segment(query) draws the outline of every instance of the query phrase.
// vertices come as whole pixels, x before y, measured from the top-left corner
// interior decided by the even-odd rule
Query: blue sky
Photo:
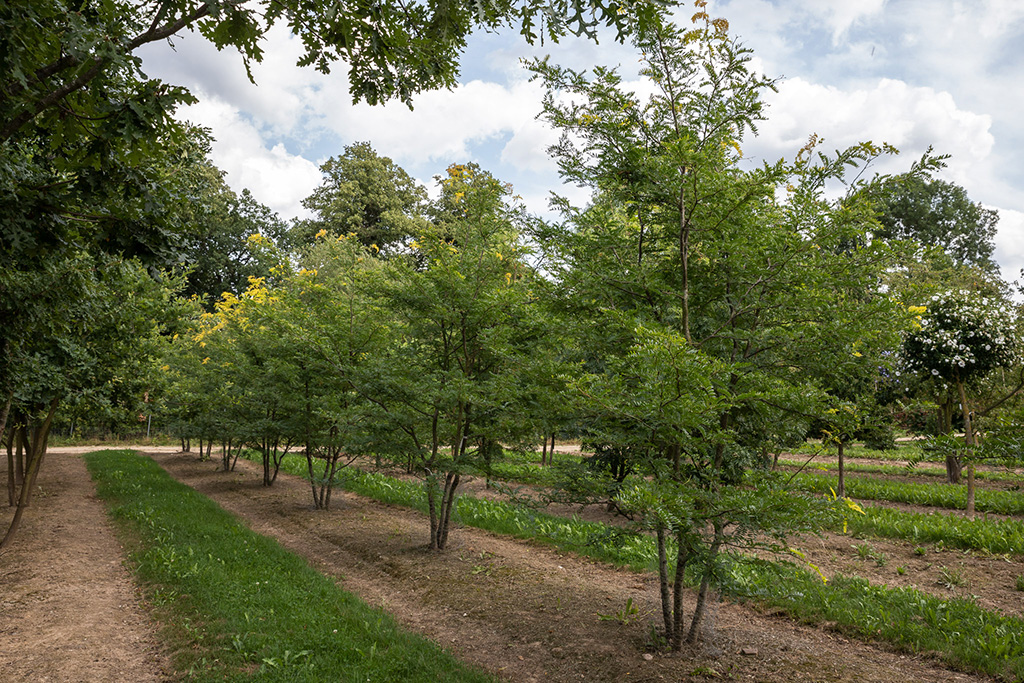
[[[1017,0],[712,0],[709,13],[729,20],[732,33],[754,52],[754,67],[779,81],[779,93],[768,96],[768,121],[760,125],[760,136],[744,140],[743,152],[755,161],[791,158],[813,132],[824,138],[826,149],[842,148],[860,141],[890,142],[903,152],[877,171],[901,172],[929,146],[952,159],[939,177],[964,185],[972,199],[1000,212],[996,256],[1005,278],[1015,280],[1024,266],[1024,162],[1024,3]],[[513,29],[499,34],[477,34],[469,40],[457,89],[421,94],[411,112],[399,102],[380,107],[351,104],[342,64],[329,77],[293,66],[301,50],[298,41],[283,31],[272,32],[265,42],[266,58],[252,70],[258,85],[249,84],[237,53],[217,51],[197,35],[187,34],[141,52],[147,74],[190,88],[201,102],[180,112],[183,117],[210,128],[216,140],[212,156],[234,189],[249,188],[257,199],[287,218],[304,214],[300,202],[320,183],[319,164],[353,142],[367,141],[427,185],[450,163],[474,161],[514,187],[534,213],[546,213],[548,193],[553,190],[582,202],[587,194],[560,184],[556,168],[544,150],[557,136],[537,119],[542,91],[519,64],[520,57],[551,55],[555,62],[579,68],[619,65],[628,79],[637,67],[635,53],[607,38],[596,44],[576,39],[529,48]],[[693,10],[688,2],[679,11],[679,22],[687,22]]]

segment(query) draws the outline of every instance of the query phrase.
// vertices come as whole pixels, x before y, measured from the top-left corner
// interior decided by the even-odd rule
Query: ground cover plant
[[[865,477],[858,477],[847,482],[847,495],[854,498],[868,500],[879,500],[960,510],[967,509],[968,490],[964,485],[935,485]],[[977,490],[975,494],[975,509],[980,512],[1008,515],[1024,515],[1024,496],[1015,491]],[[833,478],[815,474],[802,473],[793,475],[793,485],[802,490],[828,495],[834,484]]]
[[[840,630],[868,640],[881,640],[908,651],[935,651],[952,666],[993,675],[1004,680],[1016,680],[1024,674],[1024,621],[980,608],[972,600],[937,597],[914,589],[877,587],[861,579],[839,576],[826,582],[817,570],[791,562],[768,562],[730,553],[723,565],[720,584],[725,593],[739,599],[751,599],[776,608],[809,623],[834,623]],[[463,495],[458,498],[453,521],[497,533],[533,540],[635,571],[655,572],[659,558],[657,543],[650,536],[596,522],[550,515],[509,503]],[[424,489],[415,482],[349,467],[341,474],[343,489],[383,502],[426,510]],[[700,573],[689,569],[684,582],[691,587],[700,586]],[[284,470],[303,477],[301,464],[295,461]],[[968,528],[984,529],[984,521],[963,519]],[[1003,532],[990,523],[989,538],[999,538]],[[857,531],[857,515],[850,515],[851,531]],[[1018,531],[1014,545],[1021,548],[1022,537]],[[918,521],[923,541],[928,530]]]
[[[920,465],[910,469],[905,465],[882,465],[851,463],[847,462],[844,466],[847,471],[852,473],[879,474],[891,476],[921,476],[931,478],[946,478],[947,474],[944,468]],[[998,482],[1024,482],[1024,475],[1010,471],[986,470],[980,470],[975,473],[978,480]],[[839,467],[836,463],[816,461],[805,469],[823,472],[833,472]],[[803,464],[792,460],[780,460],[780,465],[787,467],[798,467]]]
[[[1024,554],[1024,520],[969,519],[940,512],[922,513],[865,505],[863,514],[848,514],[830,528],[837,530],[843,528],[856,535],[896,539],[910,542],[940,544],[945,547],[988,552],[995,554]],[[946,503],[960,501],[959,509],[963,509],[964,487],[959,492],[941,493],[950,486],[940,486],[855,478],[846,480],[848,492],[860,499],[902,502],[925,505],[936,505],[935,500]],[[556,486],[561,477],[557,467],[542,467],[519,458],[495,464],[492,468],[494,477],[519,484],[542,486]],[[806,488],[826,496],[831,493],[832,480],[818,475],[806,475],[809,479],[801,480]],[[993,500],[1004,505],[1004,509],[1016,510],[1022,496],[1015,492],[992,492],[1006,495],[995,496]],[[978,501],[988,503],[987,492],[981,490]],[[894,485],[872,487],[873,480]],[[936,470],[936,476],[945,476],[945,470]],[[903,474],[906,468],[899,468]]]
[[[103,451],[88,454],[85,458],[98,489],[131,542],[133,563],[159,613],[165,617],[176,645],[176,663],[191,680],[321,681],[325,680],[486,681],[490,678],[467,668],[431,642],[400,630],[389,616],[362,603],[273,541],[249,530],[213,502],[171,478],[157,464],[130,451]]]

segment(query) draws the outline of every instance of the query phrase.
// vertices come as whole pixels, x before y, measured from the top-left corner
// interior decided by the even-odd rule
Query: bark
[[[31,495],[47,446],[49,433],[56,410],[59,403],[59,398],[54,398],[51,402],[47,415],[42,424],[34,430],[27,469],[22,486],[16,511],[4,538],[0,543],[0,552],[9,547],[20,525],[25,509],[29,506]]]
[[[456,495],[460,480],[460,475],[457,473],[447,473],[439,523],[437,549],[442,550],[446,547],[450,525],[451,514],[456,502]]]
[[[434,550],[438,550],[438,534],[437,485],[436,476],[428,468],[426,482],[428,508],[430,527],[430,548]]]
[[[838,445],[838,474],[837,495],[840,499],[845,497],[845,467],[844,452],[845,444],[843,440],[839,440]]]
[[[7,463],[7,486],[9,506],[12,507],[16,504],[17,497],[16,492],[14,458],[14,446],[15,434],[11,433],[6,445]]]
[[[975,466],[973,458],[973,453],[975,442],[970,411],[963,382],[958,382],[958,388],[963,415],[965,435],[965,456],[967,460],[967,493],[966,512],[967,516],[973,518],[975,514]]]
[[[673,633],[672,648],[675,652],[681,649],[682,623],[683,616],[682,603],[682,598],[685,570],[689,558],[683,536],[681,532],[677,534],[677,553],[673,592]]]
[[[13,400],[13,390],[8,392],[8,397],[0,413],[0,443],[2,443],[6,431],[6,427],[10,410]]]
[[[663,525],[659,524],[656,531],[657,539],[659,583],[661,598],[662,614],[666,640],[670,643],[675,641],[675,622],[673,618],[671,606],[672,605],[668,574],[666,529]]]
[[[695,643],[698,635],[700,626],[704,616],[708,591],[710,586],[711,577],[710,568],[713,567],[725,538],[725,528],[722,522],[716,520],[713,524],[714,528],[714,539],[710,547],[703,577],[701,583],[687,640],[688,643]]]

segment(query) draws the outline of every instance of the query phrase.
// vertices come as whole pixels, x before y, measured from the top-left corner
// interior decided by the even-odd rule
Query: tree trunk
[[[13,400],[13,390],[11,390],[2,410],[0,410],[0,443],[2,443],[5,434],[8,417]]]
[[[677,532],[677,553],[673,591],[673,638],[671,642],[673,651],[680,651],[682,644],[682,623],[683,619],[682,598],[686,565],[689,558],[682,532]]]
[[[666,642],[670,643],[675,642],[675,623],[672,612],[672,604],[668,573],[666,528],[660,523],[656,529],[657,543],[659,583],[661,598],[662,613]]]
[[[4,537],[0,544],[0,551],[4,550],[10,545],[20,525],[24,511],[30,504],[32,491],[45,453],[49,434],[55,412],[59,403],[59,398],[54,398],[51,402],[47,415],[42,424],[34,430],[25,476],[14,516]]]
[[[951,454],[946,456],[945,465],[946,465],[947,479],[950,484],[959,484],[962,479],[962,464],[959,457]]]
[[[724,526],[721,522],[716,520],[713,524],[714,528],[714,539],[710,547],[707,562],[705,567],[691,624],[687,639],[687,643],[696,643],[699,628],[705,612],[707,595],[712,575],[710,571],[717,559],[718,554],[725,537],[724,532]]]
[[[438,528],[439,524],[438,515],[438,504],[437,497],[438,489],[436,476],[428,468],[425,483],[427,492],[428,514],[430,525],[430,548],[434,550],[438,550]]]
[[[543,466],[547,465],[548,443],[547,434],[545,433],[542,438],[542,456],[541,465]]]
[[[838,474],[837,495],[840,499],[845,497],[845,477],[844,454],[845,443],[841,438],[838,443]]]
[[[7,485],[9,505],[12,508],[16,503],[17,498],[15,478],[14,451],[14,446],[15,434],[11,433],[6,445],[7,462],[8,466],[7,475]]]
[[[460,480],[460,474],[449,472],[446,476],[439,519],[437,544],[436,546],[438,550],[442,550],[446,547],[450,525],[451,514],[456,502],[456,495]]]
[[[948,394],[943,404],[938,404],[937,413],[937,430],[938,434],[948,434],[952,432],[953,428],[952,424],[953,414],[953,400]],[[962,463],[959,457],[954,454],[946,455],[945,464],[948,483],[959,484],[962,478]]]
[[[973,518],[975,514],[975,474],[974,451],[975,442],[971,417],[963,382],[958,382],[958,387],[963,415],[965,435],[965,458],[967,462],[967,492],[966,513],[968,517]]]

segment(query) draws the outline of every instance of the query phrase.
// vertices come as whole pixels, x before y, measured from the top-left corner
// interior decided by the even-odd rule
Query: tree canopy
[[[886,183],[881,189],[878,218],[881,228],[874,236],[884,239],[912,240],[924,246],[941,248],[957,266],[973,266],[990,273],[999,270],[992,259],[999,216],[997,212],[970,200],[964,188],[951,182],[920,177],[897,176]]]

